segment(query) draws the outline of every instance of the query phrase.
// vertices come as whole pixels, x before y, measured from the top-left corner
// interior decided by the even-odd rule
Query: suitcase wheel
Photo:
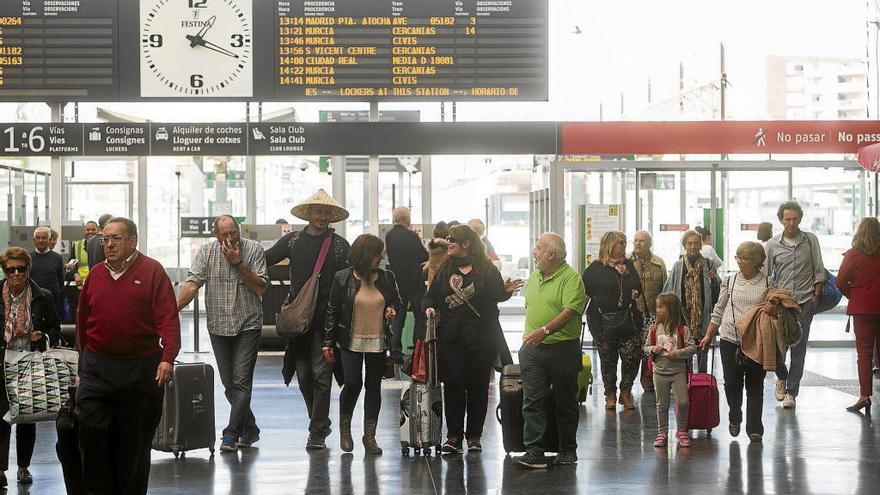
[[[707,429],[707,436],[711,437],[712,428],[708,428],[710,429]]]
[[[438,444],[434,448],[435,452],[435,456],[440,457],[442,456],[442,446]]]
[[[209,448],[209,453],[213,456],[215,452],[215,448],[212,446],[210,447]]]
[[[422,452],[424,456],[429,457],[431,456],[431,448],[429,447],[425,447]]]
[[[409,448],[407,447],[402,447],[401,450],[402,455],[405,457],[409,457]]]
[[[184,457],[184,453],[177,449],[174,449],[173,452],[174,457],[177,459],[183,457]]]

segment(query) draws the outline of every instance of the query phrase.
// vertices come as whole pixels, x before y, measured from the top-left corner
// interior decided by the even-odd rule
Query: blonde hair
[[[736,252],[736,257],[744,258],[752,261],[756,269],[760,269],[763,265],[766,259],[766,253],[762,244],[752,241],[745,241],[738,246]]]
[[[880,246],[880,221],[874,217],[865,217],[860,222],[852,242],[852,247],[860,250],[871,256],[876,255]]]
[[[606,265],[611,258],[611,253],[615,244],[621,241],[626,242],[627,238],[621,231],[609,231],[604,234],[601,239],[598,257],[599,261]]]

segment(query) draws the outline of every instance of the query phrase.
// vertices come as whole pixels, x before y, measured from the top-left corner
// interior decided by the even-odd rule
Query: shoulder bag
[[[316,304],[321,270],[326,259],[332,240],[332,232],[324,241],[320,250],[312,275],[306,282],[292,302],[288,303],[290,297],[289,293],[276,320],[276,332],[279,336],[290,339],[307,334],[310,330]]]

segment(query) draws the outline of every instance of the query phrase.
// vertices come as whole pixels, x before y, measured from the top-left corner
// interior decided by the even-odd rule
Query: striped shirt
[[[222,253],[219,242],[215,240],[202,245],[193,259],[187,280],[196,284],[200,287],[205,286],[205,305],[207,313],[207,329],[210,334],[222,336],[233,336],[248,330],[261,329],[263,318],[261,297],[246,286],[237,268],[232,266]],[[268,283],[265,256],[263,248],[258,242],[247,239],[240,239],[241,261],[250,271]]]
[[[758,272],[752,279],[748,280],[737,274],[727,276],[721,284],[719,297],[711,317],[711,323],[719,326],[719,334],[721,339],[738,344],[741,337],[735,329],[735,321],[739,318],[752,306],[763,303],[769,288],[777,287],[775,283],[762,273]]]

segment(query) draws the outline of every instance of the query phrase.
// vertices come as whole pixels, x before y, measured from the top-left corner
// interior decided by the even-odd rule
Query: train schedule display
[[[548,45],[547,0],[5,0],[0,3],[0,101],[330,101],[334,100],[513,101],[547,100]]]

